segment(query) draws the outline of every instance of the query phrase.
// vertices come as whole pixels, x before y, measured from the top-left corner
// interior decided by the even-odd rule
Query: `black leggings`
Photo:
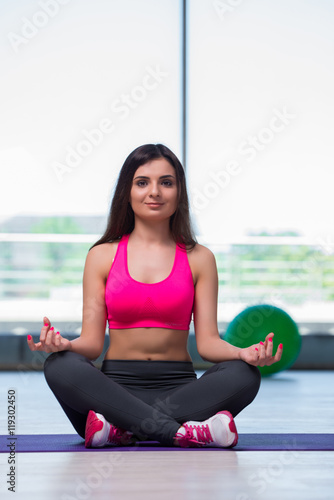
[[[81,355],[70,351],[64,351],[52,354],[46,359],[44,369],[47,382],[78,434],[84,438],[86,420],[89,409],[102,414],[108,422],[132,432],[139,439],[156,440],[166,446],[171,446],[175,435],[181,424],[189,420],[202,421],[212,416],[219,411],[228,410],[235,416],[253,400],[257,393],[260,385],[260,373],[257,367],[252,366],[240,360],[226,361],[212,365],[198,380],[191,362],[172,361],[120,360],[105,360],[100,370],[88,359]]]

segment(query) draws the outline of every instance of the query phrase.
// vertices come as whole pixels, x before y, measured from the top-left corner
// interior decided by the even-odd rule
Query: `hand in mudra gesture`
[[[273,356],[273,343],[272,339],[275,333],[269,333],[266,337],[264,342],[258,343],[246,348],[243,348],[240,353],[240,359],[241,359],[251,365],[258,366],[269,366],[279,361],[281,358],[283,350],[283,344],[279,344],[278,348],[275,354]]]
[[[69,340],[61,336],[61,334],[52,327],[50,321],[47,317],[43,317],[44,325],[41,330],[40,338],[39,342],[35,343],[31,335],[28,335],[27,340],[28,345],[31,351],[43,351],[47,353],[56,352],[67,350],[71,350],[71,344]]]

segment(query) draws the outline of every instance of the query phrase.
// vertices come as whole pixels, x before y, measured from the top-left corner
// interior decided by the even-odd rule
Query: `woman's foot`
[[[119,428],[107,422],[103,415],[90,410],[87,417],[85,432],[85,448],[95,448],[107,446],[126,446],[133,443],[132,437],[132,433]]]
[[[223,448],[233,447],[238,443],[238,435],[234,420],[230,412],[226,411],[222,411],[210,418],[202,422],[190,421],[183,424],[175,435],[174,444],[181,447],[225,447]]]

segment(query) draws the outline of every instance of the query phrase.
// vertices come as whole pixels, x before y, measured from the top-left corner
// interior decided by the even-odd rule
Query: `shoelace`
[[[118,445],[121,444],[130,444],[131,442],[132,434],[119,428],[115,426],[111,425],[110,428],[108,439],[109,443]]]
[[[189,445],[202,446],[208,443],[214,442],[208,425],[199,424],[195,426],[184,423],[183,426],[185,430],[185,434],[177,433],[176,437],[181,448],[182,447],[188,447]],[[196,432],[197,437],[195,437],[195,432],[193,431],[197,431]]]

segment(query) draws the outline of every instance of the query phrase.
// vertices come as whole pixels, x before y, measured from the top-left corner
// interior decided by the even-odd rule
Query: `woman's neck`
[[[135,221],[135,226],[131,234],[132,239],[140,240],[146,243],[158,243],[162,244],[168,242],[173,241],[170,230],[169,224],[169,220],[153,224],[150,222],[149,224],[140,220]]]

